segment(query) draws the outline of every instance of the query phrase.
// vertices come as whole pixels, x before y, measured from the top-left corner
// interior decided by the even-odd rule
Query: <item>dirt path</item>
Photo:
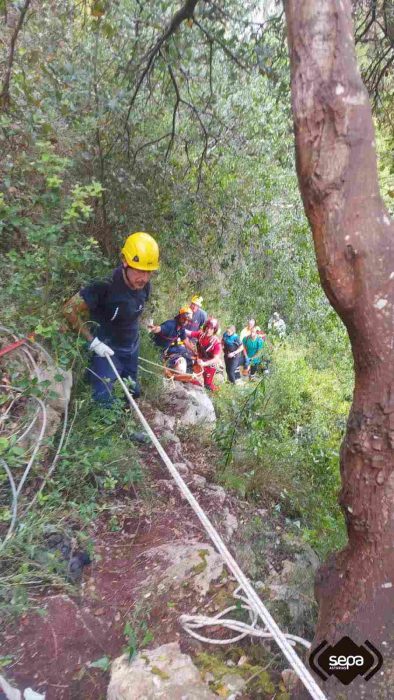
[[[13,662],[7,669],[7,677],[15,681],[19,688],[30,686],[39,691],[46,691],[46,700],[99,700],[106,697],[108,674],[98,669],[89,669],[89,663],[103,657],[113,658],[121,654],[126,643],[124,633],[125,622],[130,621],[136,630],[150,628],[155,646],[171,641],[180,641],[182,651],[200,648],[180,627],[178,619],[181,613],[193,609],[212,609],[214,596],[221,590],[226,596],[234,586],[227,578],[213,586],[205,600],[199,600],[194,590],[173,590],[159,595],[146,584],[153,564],[146,555],[154,548],[175,543],[206,542],[206,536],[188,504],[180,496],[167,471],[151,447],[142,446],[140,452],[151,489],[150,497],[140,498],[132,491],[123,493],[111,502],[110,510],[92,523],[90,533],[94,546],[94,562],[84,570],[83,581],[73,596],[53,590],[35,600],[39,612],[30,612],[0,632],[2,655],[13,656]],[[215,494],[208,495],[205,488],[190,486],[205,509],[214,517],[217,506]],[[209,474],[211,467],[197,449],[189,449],[188,458],[194,453],[199,473]],[[166,444],[166,449],[172,458],[179,460],[180,451],[179,442]],[[161,576],[156,572],[155,581]]]
[[[104,657],[112,659],[120,655],[127,645],[124,631],[126,622],[136,635],[135,646],[141,645],[143,637],[152,646],[178,641],[182,651],[193,655],[201,651],[214,653],[216,648],[200,644],[183,631],[178,619],[183,612],[215,613],[231,604],[231,595],[236,586],[226,570],[211,581],[203,595],[196,584],[206,565],[207,537],[188,503],[183,500],[153,447],[142,444],[139,450],[146,476],[140,493],[133,488],[119,492],[108,504],[108,509],[92,522],[89,530],[94,547],[94,562],[85,568],[82,583],[70,594],[51,589],[35,600],[39,610],[30,612],[0,632],[1,654],[12,656],[13,661],[6,669],[6,676],[22,689],[29,686],[46,694],[46,700],[105,700],[109,674],[100,669],[91,668],[88,664]],[[206,449],[201,450],[201,441],[186,436],[183,444],[177,437],[169,441],[167,432],[164,447],[174,462],[187,462],[188,473],[184,478],[246,572],[258,579],[275,568],[280,571],[283,554],[277,544],[283,524],[266,523],[264,532],[249,526],[267,511],[253,508],[210,482],[218,456],[210,441],[206,440]],[[198,563],[184,574],[174,576],[174,581],[168,581],[169,562],[162,554],[175,547],[182,568],[194,550]],[[143,409],[149,420],[155,415],[153,409],[146,404]],[[251,544],[261,556],[256,562]],[[234,522],[241,527],[234,538]],[[182,560],[182,549],[191,547]],[[165,429],[156,429],[160,438]],[[263,694],[261,698],[273,697]]]

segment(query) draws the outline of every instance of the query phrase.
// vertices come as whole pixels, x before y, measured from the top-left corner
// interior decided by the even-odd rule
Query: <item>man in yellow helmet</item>
[[[187,330],[196,331],[200,330],[207,320],[209,315],[202,309],[203,298],[198,295],[193,295],[191,299],[190,308],[192,312],[192,319],[187,326]]]
[[[116,377],[106,358],[107,354],[111,356],[116,368],[123,378],[130,378],[134,384],[133,395],[137,398],[140,394],[137,378],[139,346],[139,318],[149,297],[151,275],[159,266],[159,249],[155,240],[150,234],[143,232],[135,232],[127,238],[121,252],[122,264],[113,272],[112,279],[90,283],[65,304],[64,313],[70,325],[88,340],[90,350],[94,353],[89,369],[89,380],[92,386],[93,398],[103,404],[109,404],[112,400],[112,387]]]

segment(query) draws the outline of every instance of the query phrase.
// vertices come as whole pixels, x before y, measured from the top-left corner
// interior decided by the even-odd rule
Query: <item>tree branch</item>
[[[198,0],[186,0],[185,4],[174,15],[169,24],[161,36],[159,37],[154,45],[144,57],[145,65],[141,73],[134,91],[132,95],[129,108],[126,119],[128,121],[134,103],[143,82],[153,65],[156,58],[160,53],[162,47],[177,29],[178,29],[182,22],[193,17],[194,11],[197,4]],[[126,68],[128,71],[130,68],[130,61]]]
[[[208,147],[208,133],[203,121],[197,109],[193,103],[182,98],[171,64],[167,61],[168,72],[169,72],[176,96],[176,100],[173,111],[172,126],[171,138],[166,153],[166,158],[167,158],[175,138],[176,120],[177,112],[180,104],[184,104],[195,116],[200,126],[204,139],[204,144],[201,156],[200,156],[198,168],[198,176],[197,191],[199,190],[202,178],[202,168]]]
[[[25,0],[24,4],[21,9],[19,17],[13,33],[11,39],[6,71],[0,95],[0,109],[7,110],[10,103],[10,92],[9,94],[10,83],[14,58],[15,47],[18,36],[21,29],[28,9],[31,2],[31,0]]]
[[[163,135],[153,140],[146,142],[140,146],[134,151],[132,164],[132,168],[134,167],[136,162],[137,156],[141,151],[150,146],[158,143],[165,139],[170,137],[172,136],[171,132],[168,132]]]
[[[240,59],[217,37],[211,34],[194,18],[194,23],[206,37],[210,42],[216,42],[221,48],[227,57],[231,59],[234,62],[241,68],[246,71],[249,71],[249,67],[242,63]]]
[[[363,38],[368,32],[372,26],[375,21],[376,17],[376,0],[372,0],[372,4],[368,11],[367,15],[356,29],[355,34],[355,39],[356,43],[361,42]],[[370,18],[368,22],[369,16]]]
[[[145,79],[152,69],[156,59],[160,54],[161,49],[168,40],[185,20],[193,18],[195,8],[199,0],[186,0],[183,6],[175,13],[164,32],[158,38],[153,46],[145,55],[142,61],[144,65],[139,76],[135,87],[131,96],[129,105],[125,120],[124,132],[125,131],[129,121],[134,104]],[[106,157],[111,153],[114,147],[120,138],[120,134],[114,141],[106,153]],[[130,60],[126,66],[126,70],[130,70],[132,61]]]
[[[176,124],[176,118],[177,112],[181,99],[179,88],[173,71],[171,66],[168,62],[167,66],[169,74],[175,91],[176,99],[173,110],[172,125],[171,137],[166,151],[165,159],[167,159],[173,144],[175,138]]]

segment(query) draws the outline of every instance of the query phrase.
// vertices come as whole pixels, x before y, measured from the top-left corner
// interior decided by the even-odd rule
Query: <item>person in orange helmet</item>
[[[188,306],[182,306],[175,317],[166,321],[160,325],[151,325],[149,328],[150,332],[154,335],[153,339],[155,344],[162,350],[162,356],[168,366],[172,368],[182,368],[186,373],[186,369],[191,370],[193,355],[190,341],[188,342],[186,335],[186,328],[192,317],[192,311]],[[178,362],[182,358],[184,362]]]

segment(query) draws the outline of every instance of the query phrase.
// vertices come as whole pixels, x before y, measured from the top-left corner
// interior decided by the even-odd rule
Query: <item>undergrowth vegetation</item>
[[[270,374],[257,383],[235,388],[230,387],[216,400],[219,416],[216,438],[223,451],[223,465],[220,475],[221,482],[258,502],[262,496],[278,511],[297,523],[307,540],[324,556],[331,550],[344,544],[344,522],[337,501],[340,484],[339,471],[339,447],[344,431],[352,393],[352,376],[350,363],[343,363],[340,369],[331,362],[314,361],[318,348],[301,344],[294,337],[273,346]]]
[[[59,549],[50,550],[48,539],[54,532],[70,541],[71,547],[93,556],[93,548],[88,532],[92,519],[108,510],[112,499],[120,494],[135,494],[135,488],[144,490],[143,471],[136,449],[129,437],[136,425],[130,416],[125,414],[123,400],[120,395],[110,409],[103,410],[93,404],[88,389],[81,386],[76,388],[78,396],[73,403],[68,435],[62,449],[55,474],[30,510],[31,502],[48,465],[48,460],[53,456],[57,440],[46,441],[45,454],[35,472],[35,477],[19,498],[18,525],[14,534],[0,550],[0,615],[2,619],[22,613],[29,607],[40,609],[35,594],[48,588],[70,588],[74,582],[69,571],[69,556],[64,557]],[[18,484],[26,464],[25,450],[18,448],[15,439],[2,438],[0,444],[0,459],[9,465]],[[5,535],[11,517],[9,485],[3,470],[0,475],[0,525],[1,537]],[[38,385],[34,395],[41,395],[43,390]],[[23,378],[19,372],[19,386],[23,386]],[[31,396],[32,386],[30,381],[28,391]]]

